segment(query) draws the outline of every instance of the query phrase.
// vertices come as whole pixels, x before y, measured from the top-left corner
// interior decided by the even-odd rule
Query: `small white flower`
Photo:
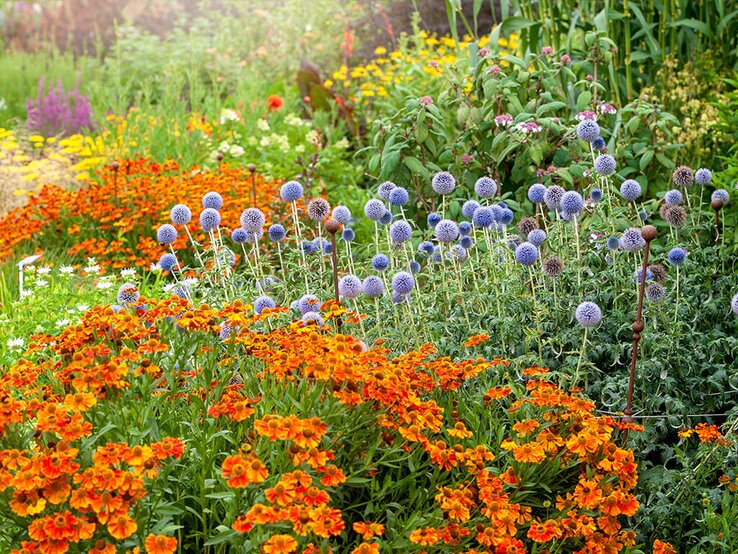
[[[222,142],[219,146],[218,149],[220,152],[227,153],[230,149],[230,145],[226,142]]]
[[[183,283],[187,286],[193,287],[194,286],[198,283],[198,279],[197,278],[187,277],[189,278],[184,279]]]
[[[80,312],[85,312],[89,310],[89,306],[85,304],[79,304],[77,307],[77,311]]]
[[[34,265],[27,265],[23,267],[23,271],[27,273],[31,273],[35,272],[36,269]]]
[[[234,121],[238,121],[239,117],[237,112],[231,109],[222,109],[219,120],[220,124],[225,124],[223,123]]]
[[[347,139],[345,137],[334,143],[337,148],[345,149],[349,147],[349,143]]]
[[[245,152],[244,148],[239,145],[234,145],[229,149],[229,154],[233,157],[238,157],[242,156]]]
[[[257,145],[258,143],[257,139],[253,136],[249,136],[247,140],[247,142],[248,146],[253,147]]]
[[[22,351],[26,341],[22,338],[10,338],[7,342],[7,346],[10,351]]]
[[[149,268],[150,271],[153,272],[161,272],[161,266],[157,263],[152,263]]]
[[[114,285],[111,281],[105,280],[101,280],[96,284],[96,288],[100,289],[101,290],[106,290],[114,286]]]
[[[21,298],[25,298],[29,297],[33,295],[33,291],[27,289],[23,289],[20,294]]]
[[[268,131],[270,128],[269,124],[266,119],[259,119],[257,123],[257,127],[262,131]]]
[[[40,275],[46,275],[50,273],[51,269],[51,268],[47,266],[43,266],[39,268],[38,267],[37,274]]]
[[[163,286],[162,289],[165,293],[169,293],[178,285],[175,283],[168,283]]]
[[[100,266],[96,264],[88,265],[88,266],[82,269],[87,274],[91,274],[96,275],[98,274],[100,270]]]
[[[301,154],[305,152],[305,145],[299,144],[301,145],[296,146],[295,148],[295,152],[299,154]]]
[[[74,268],[71,266],[60,266],[59,269],[59,273],[63,275],[70,275],[74,272]]]
[[[66,318],[55,321],[55,325],[58,327],[66,327],[70,325],[71,324],[71,320]]]
[[[41,279],[36,279],[35,284],[37,287],[42,288],[48,286],[49,282],[47,280]]]
[[[120,271],[120,273],[121,277],[125,278],[134,277],[136,276],[136,269],[134,268],[125,268]]]

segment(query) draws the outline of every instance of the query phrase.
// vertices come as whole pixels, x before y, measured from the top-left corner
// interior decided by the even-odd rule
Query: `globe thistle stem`
[[[184,227],[195,252],[197,258],[199,262],[202,269],[205,269],[204,263],[198,248],[199,244],[195,242],[192,236],[187,224],[185,224]]]
[[[588,327],[585,325],[583,339],[577,366],[573,382],[574,386],[578,382],[582,363],[584,356],[586,348],[588,333]]]
[[[456,270],[457,280],[459,288],[459,295],[461,299],[462,308],[465,316],[465,318],[468,328],[471,328],[471,325],[469,316],[464,295],[464,290],[461,271],[461,261],[456,262],[452,261],[455,266]]]
[[[331,260],[334,291],[334,299],[338,304],[340,295],[339,291],[338,268],[335,233],[330,233],[332,247],[331,254]],[[342,321],[340,317],[337,317],[337,328],[340,333]],[[364,331],[362,322],[362,332]],[[358,307],[357,309],[357,317],[358,315]]]
[[[306,294],[309,293],[309,289],[307,263],[305,253],[302,247],[302,238],[297,211],[296,201],[292,201],[292,213],[295,227],[296,237],[296,245],[300,253],[303,269],[303,275],[304,277]]]
[[[537,342],[539,358],[539,365],[543,366],[542,349],[542,333],[540,321],[540,316],[538,307],[535,282],[532,270],[532,266],[529,265],[528,267],[533,303],[534,316],[536,324],[537,334]]]
[[[675,312],[675,325],[679,319],[679,313],[680,291],[680,268],[677,264],[676,269],[676,289]]]
[[[278,260],[279,259],[280,268],[282,275],[282,279],[286,287],[287,279],[286,270],[285,265],[283,259],[281,248],[281,243],[277,241]]]
[[[581,260],[581,255],[579,234],[579,230],[578,219],[577,214],[575,214],[573,224],[574,222],[574,230],[575,240],[577,259],[577,285],[578,289],[581,289],[581,269],[582,265]]]

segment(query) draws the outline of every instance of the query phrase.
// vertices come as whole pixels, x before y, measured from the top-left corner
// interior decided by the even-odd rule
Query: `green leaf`
[[[648,167],[652,160],[654,155],[654,150],[647,150],[643,155],[640,160],[639,165],[640,170],[643,171]]]
[[[579,111],[584,111],[589,105],[593,97],[591,91],[584,91],[577,97],[577,107]]]
[[[406,156],[403,161],[404,165],[413,173],[420,175],[422,179],[426,180],[430,179],[430,174],[428,170],[418,158],[410,156]]]

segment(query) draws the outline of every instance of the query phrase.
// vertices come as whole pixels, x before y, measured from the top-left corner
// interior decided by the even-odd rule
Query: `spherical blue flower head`
[[[668,253],[667,258],[671,265],[675,266],[679,266],[683,265],[685,261],[687,256],[687,251],[680,247],[673,247]]]
[[[232,327],[227,323],[223,323],[221,326],[221,330],[219,334],[219,339],[223,340],[227,340],[231,336],[232,332]]]
[[[405,188],[401,187],[395,187],[390,193],[389,200],[392,205],[398,206],[402,206],[406,205],[409,201],[409,193]]]
[[[516,234],[508,235],[508,240],[507,244],[508,248],[514,251],[524,242],[520,236]]]
[[[355,233],[353,229],[349,228],[345,228],[342,232],[341,238],[346,242],[351,242],[355,240]]]
[[[462,236],[459,240],[459,244],[464,248],[468,250],[473,246],[473,239],[469,236]]]
[[[384,284],[381,278],[377,276],[373,275],[365,278],[362,284],[362,289],[365,295],[371,298],[377,298],[382,296],[384,292]]]
[[[253,307],[255,314],[261,314],[264,309],[275,309],[276,305],[275,301],[271,297],[263,295],[258,297],[254,302]]]
[[[474,189],[476,194],[481,198],[489,198],[493,197],[496,193],[498,188],[496,181],[488,177],[481,177],[475,182]]]
[[[364,212],[367,218],[373,221],[379,221],[385,213],[386,209],[384,203],[380,200],[375,199],[371,199],[364,205]]]
[[[112,305],[111,307],[114,313],[118,313],[123,310],[126,309],[122,306],[118,305]]]
[[[620,240],[619,238],[615,236],[610,236],[612,237],[609,237],[606,243],[606,248],[609,250],[617,250],[620,246]]]
[[[317,296],[310,294],[304,294],[297,302],[297,307],[302,315],[312,311],[316,312],[320,310],[322,304],[321,303]]]
[[[617,165],[615,159],[611,155],[607,154],[600,154],[595,160],[594,165],[595,171],[600,175],[606,176],[611,174],[615,172]]]
[[[379,220],[379,223],[384,226],[391,224],[394,218],[392,213],[388,210],[387,209]]]
[[[158,228],[157,233],[157,239],[160,244],[172,244],[177,238],[178,234],[176,229],[173,225],[169,224],[163,224]]]
[[[174,225],[184,225],[189,224],[192,218],[192,214],[190,209],[187,205],[183,204],[177,204],[171,209],[170,214],[170,219]]]
[[[462,215],[468,219],[472,219],[475,211],[480,207],[479,203],[473,200],[468,200],[463,204],[462,209]]]
[[[576,132],[577,136],[582,140],[586,142],[591,142],[600,136],[600,130],[599,126],[595,121],[588,119],[584,119],[577,125]]]
[[[284,227],[280,224],[272,224],[268,229],[268,236],[271,241],[276,242],[281,242],[285,239],[286,235],[286,231]]]
[[[623,198],[627,201],[631,202],[635,200],[641,196],[642,192],[641,186],[636,180],[632,179],[627,179],[621,184],[620,188],[620,192]]]
[[[218,210],[222,209],[223,203],[223,198],[218,192],[212,191],[205,194],[202,199],[202,204],[203,208],[212,208]]]
[[[585,327],[594,327],[599,324],[602,318],[602,314],[601,310],[597,304],[589,301],[585,301],[578,306],[575,313],[575,317],[580,324]]]
[[[657,283],[652,283],[647,286],[645,290],[645,294],[647,298],[650,302],[660,302],[664,298],[666,293],[665,289],[661,284]]]
[[[323,253],[327,254],[331,254],[333,251],[333,246],[330,242],[326,241],[324,241],[322,245],[322,249]]]
[[[603,192],[601,189],[597,188],[593,188],[590,193],[590,199],[594,202],[599,202],[602,200],[603,196]]]
[[[500,201],[496,203],[496,206],[500,208],[501,209],[505,209],[509,207],[507,203],[503,201]]]
[[[248,238],[248,233],[244,229],[239,227],[231,231],[231,238],[235,244],[243,244],[247,242]]]
[[[544,203],[545,199],[546,188],[543,184],[537,183],[530,186],[527,193],[528,199],[532,202],[538,204]]]
[[[404,271],[398,271],[392,278],[391,283],[394,294],[405,295],[411,292],[415,285],[415,281],[411,273]]]
[[[297,181],[293,180],[282,185],[280,189],[280,195],[281,199],[285,202],[294,202],[302,198],[304,190],[302,184]]]
[[[246,234],[246,242],[250,244],[257,244],[259,240],[263,237],[264,233],[261,229],[256,232],[253,232],[244,230]]]
[[[362,283],[360,279],[353,275],[346,275],[339,280],[338,289],[341,296],[352,299],[358,297],[362,291]]]
[[[530,243],[537,247],[539,247],[545,240],[547,236],[546,232],[542,229],[534,229],[528,234],[527,239]]]
[[[322,327],[324,324],[323,318],[319,313],[310,311],[302,315],[301,321],[306,325],[314,324],[318,327]]]
[[[131,304],[135,303],[139,297],[139,292],[137,286],[133,284],[129,283],[123,283],[119,288],[116,298],[117,302],[122,305]]]
[[[708,184],[712,181],[712,177],[713,177],[712,173],[709,169],[705,168],[701,168],[696,171],[695,176],[695,180],[699,185],[704,186]]]
[[[446,195],[452,193],[456,186],[456,179],[448,172],[439,172],[434,175],[432,179],[432,187],[435,192],[441,195]]]
[[[385,181],[379,185],[378,190],[378,195],[382,200],[386,201],[390,201],[390,194],[392,190],[396,188],[396,184],[390,181]]]
[[[330,253],[329,247],[333,245],[326,239],[321,237],[315,237],[312,242],[315,246],[317,252],[319,250],[325,253]]]
[[[716,189],[711,195],[711,201],[717,199],[722,200],[724,204],[729,202],[730,196],[727,190],[723,189]]]
[[[169,271],[177,265],[177,261],[174,255],[170,253],[164,253],[160,258],[159,262],[159,266],[165,271]]]
[[[412,229],[408,222],[403,220],[400,220],[393,223],[390,228],[390,237],[392,241],[397,244],[403,243],[410,239],[412,235]]]
[[[523,265],[530,266],[534,264],[537,260],[539,255],[538,250],[535,245],[529,242],[522,242],[515,250],[515,255],[517,262]]]
[[[409,299],[409,295],[397,294],[392,296],[392,302],[395,304],[399,304],[405,302]]]
[[[676,189],[673,189],[666,192],[664,199],[666,204],[671,206],[676,205],[680,205],[684,202],[682,192]]]
[[[561,197],[560,206],[562,211],[572,214],[578,214],[583,209],[583,199],[579,192],[575,191],[568,191]]]
[[[434,262],[441,262],[442,258],[441,257],[440,250],[440,246],[435,244],[433,253],[431,257],[431,261]]]
[[[635,228],[630,228],[625,231],[620,239],[620,247],[627,252],[634,252],[643,248],[646,244],[639,229]]]
[[[257,290],[261,293],[263,293],[271,288],[276,282],[273,278],[267,276],[262,280],[257,281],[256,286]]]
[[[207,233],[211,231],[219,226],[221,222],[221,217],[220,213],[216,210],[212,208],[205,208],[200,214],[199,218],[200,224],[203,230]]]
[[[731,309],[737,316],[738,314],[738,294],[737,294],[735,295],[734,295],[731,301]]]
[[[307,210],[308,217],[314,221],[321,222],[325,220],[331,213],[331,208],[329,202],[323,198],[318,197],[313,199],[308,203]]]
[[[332,217],[342,225],[346,225],[350,224],[352,218],[352,214],[349,208],[345,206],[336,206],[333,210]]]
[[[315,253],[316,251],[317,253],[318,248],[313,242],[309,241],[305,241],[301,243],[301,247],[303,251],[306,255],[310,255]]]
[[[560,210],[560,203],[563,196],[565,192],[563,188],[556,185],[552,185],[545,190],[544,199],[545,204],[550,210],[555,212]]]
[[[447,219],[444,219],[437,224],[434,231],[436,239],[443,243],[450,243],[456,240],[459,235],[459,229],[455,222]]]
[[[498,220],[499,223],[506,226],[511,224],[514,219],[514,213],[508,208],[503,208],[501,211],[500,216]]]
[[[372,266],[376,271],[383,272],[389,268],[390,264],[390,259],[386,254],[379,253],[374,255],[371,261]]]
[[[473,229],[471,223],[465,221],[460,223],[459,223],[458,227],[459,229],[459,233],[463,236],[469,236],[471,233]]]
[[[442,216],[439,214],[435,212],[431,212],[427,217],[427,223],[430,228],[435,228],[438,223],[442,220]]]
[[[433,254],[434,248],[434,244],[429,241],[425,241],[421,242],[418,248],[419,251],[422,251],[429,255]]]
[[[580,214],[561,210],[560,215],[561,219],[568,222],[577,219],[577,216]]]
[[[644,210],[640,210],[638,214],[639,218],[642,222],[646,222],[647,221],[649,216],[648,212]]]
[[[183,299],[188,299],[191,295],[191,291],[189,287],[187,286],[179,286],[173,291],[174,295],[175,295]]]
[[[489,207],[481,207],[475,211],[473,217],[473,222],[475,226],[485,228],[490,226],[494,223],[495,219],[493,210]]]
[[[420,263],[414,260],[411,260],[409,266],[411,273],[416,274],[420,272],[422,268],[421,267]]]
[[[600,151],[604,149],[606,147],[606,143],[604,139],[601,137],[596,137],[591,143],[592,148],[596,151]]]
[[[632,277],[634,282],[640,284],[642,275],[642,267],[638,267],[640,268],[635,269]],[[650,268],[646,268],[646,281],[649,281],[653,279],[653,274]]]
[[[456,244],[452,246],[448,255],[450,258],[452,260],[460,263],[466,260],[468,256],[468,251],[459,244]]]

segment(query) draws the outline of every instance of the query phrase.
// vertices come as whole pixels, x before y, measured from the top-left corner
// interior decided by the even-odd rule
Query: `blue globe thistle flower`
[[[644,210],[640,210],[638,214],[639,218],[642,222],[646,222],[648,220],[649,216],[648,212]]]
[[[392,296],[392,302],[395,304],[399,304],[405,302],[409,299],[409,295],[408,295],[397,294]]]
[[[685,261],[687,256],[687,251],[680,247],[674,247],[667,253],[667,258],[671,265],[675,266],[679,266],[683,265]]]
[[[711,195],[711,201],[717,199],[721,200],[725,204],[729,202],[730,196],[727,190],[723,189],[716,189]]]
[[[191,297],[191,292],[190,287],[186,286],[179,286],[173,291],[174,295],[178,296],[178,297],[183,299],[187,299]]]
[[[589,301],[584,301],[576,308],[575,317],[579,324],[585,327],[594,327],[598,325],[602,318],[602,311],[596,303]]]
[[[118,313],[123,310],[124,310],[124,307],[116,304],[117,305],[111,305],[111,307],[114,313]],[[169,320],[172,318],[166,318]]]
[[[459,235],[459,230],[457,225],[452,220],[444,219],[437,224],[434,231],[436,239],[443,243],[450,243],[456,240]]]
[[[414,260],[411,260],[409,266],[411,273],[416,274],[420,272],[422,268],[421,267],[420,263]]]
[[[263,293],[273,287],[276,282],[272,277],[267,276],[263,279],[256,282],[256,287],[259,292]]]
[[[563,212],[567,212],[570,214],[578,214],[583,209],[583,199],[579,192],[571,190],[573,191],[568,191],[561,197],[560,206]]]
[[[391,282],[393,291],[397,294],[401,295],[405,295],[411,292],[415,285],[415,281],[411,273],[404,271],[398,271],[392,278]]]
[[[332,217],[342,225],[346,225],[350,224],[352,218],[352,214],[349,208],[345,206],[336,206],[333,210]]]
[[[574,220],[577,219],[577,218],[579,214],[566,211],[562,210],[560,213],[560,218],[564,221],[565,221],[569,222]]]
[[[492,209],[488,207],[481,207],[475,211],[472,219],[475,226],[485,228],[490,226],[495,222],[494,214]]]
[[[262,313],[264,309],[273,309],[277,306],[275,302],[270,296],[262,295],[257,298],[254,302],[253,307],[254,311],[257,315]]]
[[[610,236],[612,237],[609,237],[606,243],[606,248],[611,251],[616,250],[620,247],[620,240],[619,238],[615,236]]]
[[[332,252],[332,246],[330,242],[326,239],[322,237],[316,237],[312,241],[316,248],[316,251],[321,251],[325,253],[329,253]]]
[[[372,275],[365,278],[362,284],[362,289],[365,295],[371,298],[376,298],[381,297],[384,293],[384,284],[381,278],[377,276]]]
[[[543,184],[539,183],[535,183],[529,187],[527,194],[529,200],[534,203],[539,204],[544,203],[545,199],[546,188]]]
[[[474,189],[476,194],[481,198],[489,198],[494,197],[498,189],[498,186],[495,180],[485,176],[480,178],[475,182]]]
[[[386,209],[384,203],[380,200],[375,199],[371,199],[367,201],[364,207],[364,212],[367,218],[373,221],[379,221],[385,213]]]
[[[206,208],[200,213],[199,220],[201,226],[204,232],[208,233],[219,226],[221,222],[221,217],[220,213],[216,210],[212,208]]]
[[[257,208],[248,208],[241,213],[240,222],[243,229],[250,232],[255,233],[262,230],[265,224],[265,217],[262,211]]]
[[[411,227],[407,221],[403,220],[398,220],[391,225],[390,230],[390,237],[392,241],[397,244],[403,243],[410,239],[412,235],[412,231]]]
[[[594,165],[595,171],[599,174],[604,176],[609,175],[615,172],[617,165],[615,159],[611,155],[607,154],[600,154],[595,160]]]
[[[507,203],[503,201],[500,201],[496,203],[496,206],[500,208],[501,209],[505,209],[509,207]]]
[[[694,182],[694,174],[691,168],[683,165],[676,168],[673,173],[672,180],[675,185],[687,188],[692,186]]]
[[[454,191],[456,184],[455,178],[448,172],[439,172],[434,175],[432,179],[432,187],[437,194],[444,195],[449,194]]]
[[[286,235],[286,231],[284,227],[280,224],[272,224],[268,229],[268,236],[271,241],[276,242],[281,242],[285,239]]]
[[[319,311],[322,305],[320,301],[317,296],[310,294],[304,294],[297,302],[297,307],[301,314],[303,315],[311,311],[315,312]]]
[[[302,184],[297,181],[293,180],[282,185],[280,189],[280,195],[281,199],[285,202],[295,202],[301,198],[302,198],[304,190]]]
[[[601,189],[597,188],[593,188],[590,193],[590,199],[594,202],[599,202],[602,200],[603,196],[603,192]]]
[[[472,224],[466,221],[462,221],[464,222],[459,223],[458,227],[459,229],[459,233],[463,236],[469,236],[471,233],[473,229]]]
[[[327,254],[331,254],[333,251],[333,244],[326,240],[325,239],[322,243],[322,249],[323,253]]]
[[[390,264],[390,259],[386,254],[379,253],[374,255],[371,261],[371,265],[376,271],[383,272],[389,268]]]
[[[247,242],[248,238],[248,233],[244,229],[239,227],[231,231],[231,238],[235,244],[243,244]]]
[[[468,251],[459,244],[454,244],[450,249],[448,256],[454,261],[462,262],[466,260],[468,256]]]
[[[170,219],[174,225],[184,225],[189,224],[192,218],[192,214],[190,209],[187,205],[183,204],[177,204],[171,209],[170,214]]]
[[[116,298],[117,302],[122,305],[131,304],[135,303],[138,299],[140,295],[139,294],[138,288],[135,284],[127,283],[123,283],[119,288]]]
[[[169,271],[178,264],[175,256],[170,253],[164,253],[160,258],[159,262],[159,266],[165,271]]]
[[[464,249],[469,250],[473,245],[473,241],[471,237],[469,236],[463,236],[459,239],[459,243]]]
[[[666,204],[670,206],[681,205],[684,201],[681,191],[673,189],[666,192],[664,198]]]
[[[227,340],[231,335],[233,330],[231,326],[227,323],[223,323],[221,326],[221,330],[219,334],[219,339],[222,340]]]
[[[595,121],[588,119],[584,119],[577,125],[576,129],[576,133],[578,137],[582,140],[586,142],[591,142],[600,136],[600,130],[599,126]]]
[[[342,240],[346,241],[347,242],[351,242],[355,240],[355,233],[353,229],[349,228],[344,228],[344,229],[341,236]]]
[[[433,253],[431,257],[431,261],[434,262],[441,262],[442,258],[441,257],[440,251],[440,247],[439,245],[435,245],[433,251]]]
[[[606,147],[606,143],[604,139],[601,137],[596,137],[591,143],[592,148],[596,151],[600,151],[604,149]]]
[[[642,268],[638,268],[634,270],[632,277],[634,282],[640,284],[641,280],[642,272]],[[646,281],[649,281],[653,279],[653,274],[650,268],[646,268]]]
[[[557,185],[553,185],[545,189],[544,197],[544,201],[549,210],[556,212],[560,211],[560,203],[563,196],[565,192],[563,188]]]
[[[508,208],[502,208],[498,222],[505,226],[509,225],[513,222],[514,218],[514,213]]]
[[[738,314],[738,294],[737,294],[735,295],[734,295],[731,301],[731,309],[737,316]]]
[[[632,179],[627,179],[621,184],[620,188],[620,192],[623,198],[627,201],[631,202],[635,200],[641,196],[642,192],[641,186],[636,180]]]
[[[388,210],[386,210],[382,216],[379,221],[380,224],[384,226],[391,224],[394,218],[393,214]]]
[[[163,224],[158,228],[157,233],[157,240],[160,244],[164,244],[169,245],[176,241],[178,234],[176,229],[173,225],[169,224]]]
[[[203,208],[212,208],[218,210],[222,209],[223,203],[223,198],[219,193],[214,191],[210,191],[203,196],[202,200],[202,204]]]
[[[354,275],[345,275],[339,281],[338,288],[341,296],[352,299],[358,297],[362,291],[362,284],[360,279]]]
[[[390,181],[385,181],[379,185],[378,190],[378,195],[382,200],[386,201],[390,201],[390,194],[393,189],[396,188],[396,184]]]
[[[425,241],[421,242],[418,248],[419,251],[422,251],[429,255],[433,254],[434,249],[434,245],[429,241]]]
[[[522,237],[516,234],[508,235],[508,240],[507,244],[508,248],[514,251],[516,250],[518,246],[519,246],[525,242]],[[502,262],[502,257],[501,260]]]
[[[442,216],[439,214],[435,212],[431,212],[427,217],[427,223],[430,228],[435,228],[438,223],[442,220]]]
[[[547,236],[545,231],[542,229],[533,229],[527,236],[527,240],[532,244],[538,248],[545,240]]]
[[[704,186],[708,184],[712,181],[712,177],[713,177],[712,173],[709,169],[705,168],[701,168],[696,171],[695,176],[695,180],[699,185]]]
[[[651,283],[646,287],[645,292],[646,297],[649,301],[654,303],[659,302],[665,297],[665,288],[661,284],[657,283]]]
[[[306,255],[310,255],[316,253],[318,250],[318,248],[313,242],[309,241],[305,241],[301,243],[301,247],[303,251]]]
[[[409,201],[409,195],[408,191],[404,188],[399,186],[392,189],[389,195],[389,200],[392,205],[398,206],[402,206],[406,205]]]
[[[515,256],[518,263],[528,266],[533,265],[537,260],[539,255],[538,250],[531,242],[523,242],[515,248]]]
[[[322,316],[318,313],[313,311],[303,314],[301,319],[304,325],[308,325],[313,324],[319,327],[323,327],[324,323]]]
[[[323,198],[318,197],[313,199],[308,203],[307,210],[308,217],[314,221],[321,222],[325,220],[331,213],[331,208],[329,202]]]
[[[625,231],[620,239],[620,247],[627,252],[634,252],[643,248],[646,243],[641,234],[640,230],[636,228],[630,228]]]
[[[250,244],[256,244],[260,241],[264,234],[263,230],[258,230],[257,232],[253,232],[244,230],[246,234],[246,242]]]
[[[463,204],[462,209],[462,215],[468,219],[472,219],[475,211],[480,207],[479,203],[473,200],[468,200]]]

